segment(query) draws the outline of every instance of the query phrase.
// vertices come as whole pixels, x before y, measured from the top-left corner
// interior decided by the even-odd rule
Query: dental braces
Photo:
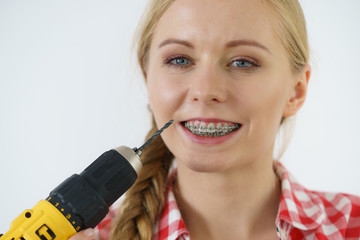
[[[239,128],[240,126],[237,124],[236,124],[229,126],[226,123],[225,125],[220,127],[220,126],[215,127],[215,125],[210,123],[207,128],[205,124],[206,123],[201,123],[200,126],[197,126],[198,124],[185,123],[184,126],[188,129],[193,133],[200,136],[222,136],[226,135]]]

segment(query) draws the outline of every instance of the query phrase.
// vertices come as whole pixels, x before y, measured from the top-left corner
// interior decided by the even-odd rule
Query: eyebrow
[[[260,48],[266,51],[271,54],[270,50],[260,43],[256,41],[252,40],[233,40],[235,41],[231,41],[226,44],[226,47],[230,48],[239,46],[243,45],[248,46],[252,46]]]
[[[190,42],[183,40],[176,39],[172,38],[162,41],[159,45],[159,49],[160,48],[167,45],[174,44],[178,44],[183,45],[189,48],[193,49],[194,47]]]
[[[256,41],[252,40],[234,40],[229,42],[225,45],[227,48],[231,48],[239,46],[252,46],[260,48],[266,51],[271,54],[270,50],[260,43]],[[159,44],[159,48],[163,47],[164,46],[172,44],[176,44],[183,45],[189,48],[194,49],[194,45],[187,41],[173,38],[171,38],[163,41]]]

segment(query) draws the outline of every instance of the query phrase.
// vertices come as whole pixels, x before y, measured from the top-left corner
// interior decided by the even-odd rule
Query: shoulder
[[[273,168],[281,181],[282,191],[277,222],[278,227],[291,235],[298,236],[305,236],[311,239],[317,239],[311,237],[320,236],[325,237],[324,239],[355,239],[360,239],[360,197],[349,194],[341,193],[333,193],[308,190],[299,183],[296,180],[286,169],[281,163],[275,163]]]
[[[313,191],[309,191],[313,198],[319,199],[320,203],[319,203],[323,208],[324,215],[324,219],[322,223],[323,226],[330,226],[344,232],[344,236],[348,238],[353,237],[360,238],[360,197],[349,194],[341,193],[330,193]]]

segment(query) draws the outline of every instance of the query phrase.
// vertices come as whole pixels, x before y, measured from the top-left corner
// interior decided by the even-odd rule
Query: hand
[[[94,235],[94,230],[90,228],[88,229],[86,229],[79,232],[70,237],[69,240],[95,240]]]

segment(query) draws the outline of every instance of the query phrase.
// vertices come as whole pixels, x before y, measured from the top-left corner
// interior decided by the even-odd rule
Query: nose
[[[214,67],[205,67],[202,69],[197,69],[196,74],[192,76],[190,89],[189,93],[191,101],[196,102],[201,102],[205,104],[217,103],[221,103],[226,101],[227,96],[226,89],[226,81],[221,75],[220,71]]]

